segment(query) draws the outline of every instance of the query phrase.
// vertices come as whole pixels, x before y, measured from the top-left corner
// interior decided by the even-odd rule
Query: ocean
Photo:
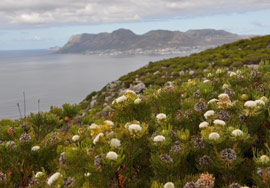
[[[18,102],[23,116],[24,115],[23,96],[25,92],[26,100],[26,114],[38,111],[38,100],[40,100],[40,111],[48,111],[51,105],[60,107],[65,103],[75,104],[80,102],[90,93],[101,89],[108,83],[118,79],[119,77],[146,65],[151,61],[155,61],[173,57],[177,55],[150,56],[146,55],[122,56],[123,57],[111,56],[88,55],[72,54],[56,54],[48,50],[31,50],[27,51],[0,51],[0,119],[15,119],[20,117],[17,105]]]

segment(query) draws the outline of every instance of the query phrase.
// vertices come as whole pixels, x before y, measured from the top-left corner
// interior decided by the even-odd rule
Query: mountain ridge
[[[191,50],[195,48],[199,48],[199,51],[209,48],[236,41],[246,37],[239,35],[235,34],[222,30],[207,29],[193,30],[189,30],[185,32],[178,31],[160,30],[152,30],[140,35],[136,34],[130,30],[121,28],[110,33],[102,32],[104,33],[92,34],[84,33],[71,36],[67,43],[61,48],[56,52],[61,53],[101,53],[108,52],[106,53],[117,52],[142,53],[147,51],[147,53],[157,53],[165,50],[172,51],[178,51]]]

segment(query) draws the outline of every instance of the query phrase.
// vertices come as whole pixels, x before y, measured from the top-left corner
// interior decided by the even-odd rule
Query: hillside
[[[0,120],[0,187],[30,187],[37,188],[72,187],[121,188],[128,187],[173,188],[270,188],[270,82],[270,36],[264,36],[240,41],[186,57],[168,59],[153,63],[126,75],[104,87],[101,91],[92,93],[79,105],[64,104],[61,108],[52,106],[50,112],[41,112],[16,121],[8,120]]]
[[[111,33],[85,34],[87,33],[72,36],[69,40],[63,47],[58,50],[58,53],[113,53],[111,52],[120,53],[129,53],[133,54],[140,53],[153,53],[157,52],[162,53],[172,51],[169,53],[180,51],[185,51],[194,49],[198,48],[200,50],[228,43],[242,39],[244,37],[221,30],[203,29],[205,30],[190,30],[186,32],[175,31],[161,30],[156,30],[150,31],[142,35],[138,35],[129,30],[123,29],[119,29]]]

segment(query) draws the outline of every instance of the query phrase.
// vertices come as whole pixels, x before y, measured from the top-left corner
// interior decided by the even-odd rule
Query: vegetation
[[[144,76],[148,76],[152,86],[147,87],[142,95],[128,89],[113,100],[107,113],[103,115],[103,105],[98,105],[91,108],[86,108],[91,101],[84,100],[81,105],[75,106],[64,104],[62,108],[52,107],[49,112],[41,112],[16,121],[6,120],[0,121],[0,187],[7,187],[99,187],[134,187],[169,188],[173,187],[200,188],[270,187],[270,81],[270,64],[268,59],[270,36],[242,41],[182,58],[178,58],[152,63],[148,66],[121,78],[120,81],[127,83],[136,77],[144,81]],[[258,69],[253,69],[235,66],[236,59],[240,57],[240,47],[244,56],[239,59],[240,64],[247,63],[248,52],[260,62]],[[195,71],[191,74],[187,72],[183,74],[171,77],[166,72],[181,71],[189,68]],[[150,76],[147,72],[155,72],[160,71],[158,79],[164,78],[163,82],[155,80],[156,73]],[[218,62],[219,58],[212,64],[214,52],[225,60]],[[88,98],[94,99],[97,94],[91,94]],[[234,59],[227,65],[228,59]]]

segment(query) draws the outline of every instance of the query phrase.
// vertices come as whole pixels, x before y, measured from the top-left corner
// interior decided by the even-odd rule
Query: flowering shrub
[[[65,104],[62,109],[52,108],[51,112],[34,114],[24,119],[14,121],[0,120],[0,183],[1,187],[103,187],[136,187],[167,188],[182,187],[186,188],[241,187],[270,187],[270,150],[269,143],[270,133],[269,104],[270,90],[269,75],[270,65],[261,64],[257,71],[246,68],[228,71],[224,68],[214,69],[210,66],[201,76],[185,77],[159,89],[148,90],[144,95],[128,90],[114,99],[106,116],[97,115],[101,108],[96,107],[86,112],[78,106],[72,106]]]

